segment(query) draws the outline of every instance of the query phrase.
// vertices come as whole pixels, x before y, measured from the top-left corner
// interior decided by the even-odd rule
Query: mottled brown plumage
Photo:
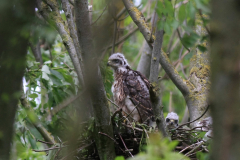
[[[116,53],[109,57],[109,60],[108,65],[109,65],[113,68],[114,72],[114,83],[112,87],[112,91],[114,96],[114,100],[116,104],[123,108],[124,114],[128,113],[132,119],[133,120],[142,123],[149,119],[153,116],[152,105],[150,99],[149,88],[150,90],[150,83],[140,72],[132,70],[129,66],[126,60],[122,54],[118,53]]]

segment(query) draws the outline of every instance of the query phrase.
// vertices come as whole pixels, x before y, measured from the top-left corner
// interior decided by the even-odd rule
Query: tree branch
[[[40,45],[39,41],[35,44],[32,43],[34,42],[30,42],[29,44],[34,56],[36,60],[36,61],[40,63],[39,67],[41,67],[43,63],[42,57],[41,54]]]
[[[175,70],[168,57],[166,53],[162,50],[162,51],[160,55],[160,59],[159,61],[161,65],[169,77],[177,87],[180,90],[184,96],[187,95],[190,91],[186,83],[176,70]]]
[[[98,64],[97,62],[101,56],[100,52],[103,47],[106,47],[106,43],[110,37],[109,31],[109,27],[103,20],[103,25],[98,26],[92,30],[97,30],[97,32],[94,36],[95,40],[93,45],[93,39],[91,27],[89,19],[88,4],[88,0],[75,0],[75,10],[76,22],[78,38],[83,55],[85,87],[87,92],[86,95],[88,102],[90,101],[93,111],[94,119],[94,137],[99,155],[100,159],[114,159],[115,157],[114,143],[106,137],[98,135],[99,132],[105,133],[111,137],[113,137],[113,130],[112,126],[110,113],[106,96],[105,87],[104,89],[103,81]]]
[[[68,52],[73,63],[75,69],[78,76],[79,81],[82,86],[84,83],[81,66],[80,63],[73,41],[69,34],[64,22],[59,12],[56,0],[54,0],[48,3],[53,11],[50,11],[47,4],[43,2],[41,2],[40,6],[38,6],[40,12],[44,19],[49,22],[49,24],[53,26],[58,32],[59,33],[66,48]]]
[[[155,116],[156,121],[158,129],[160,130],[164,137],[166,137],[168,136],[168,131],[167,133],[165,121],[163,113],[163,108],[159,106],[161,106],[161,104],[160,93],[158,89],[158,81],[159,65],[159,61],[163,39],[163,30],[161,30],[156,32],[156,40],[155,40],[152,54],[150,71],[150,75],[149,79],[153,86],[153,88],[154,89],[150,90],[152,105]]]
[[[56,143],[54,139],[54,137],[52,137],[50,133],[46,130],[38,119],[37,115],[34,112],[29,105],[29,104],[26,98],[23,90],[23,85],[22,87],[22,97],[21,95],[20,101],[22,105],[25,109],[30,111],[31,112],[27,112],[28,116],[29,117],[34,117],[34,118],[30,118],[29,119],[33,125],[39,132],[42,136],[46,142],[50,142],[50,143],[54,144]],[[34,119],[34,121],[32,120]]]
[[[80,47],[77,35],[76,27],[73,15],[71,6],[69,2],[69,0],[62,0],[62,3],[63,9],[65,13],[68,25],[69,31],[70,31],[70,35],[73,41],[78,57],[79,57],[80,65],[82,65],[81,60],[82,62],[82,56]]]
[[[131,0],[123,0],[123,2],[125,6],[126,7],[129,14],[133,20],[136,25],[137,25],[140,31],[141,32],[148,43],[153,43],[154,41],[154,36],[151,36],[151,30],[148,26],[148,24],[147,24],[143,15],[137,8],[137,6],[136,8]]]
[[[178,73],[174,68],[169,59],[167,55],[162,51],[160,55],[160,59],[159,61],[165,71],[173,82],[178,88],[182,93],[184,95],[188,94],[189,93],[189,89],[187,85]],[[141,12],[135,7],[131,0],[123,0],[123,2],[128,11],[129,14],[135,23],[139,28],[139,29],[148,43],[154,41],[154,38],[149,36],[152,34],[144,19]],[[157,75],[159,74],[157,73],[156,73]]]

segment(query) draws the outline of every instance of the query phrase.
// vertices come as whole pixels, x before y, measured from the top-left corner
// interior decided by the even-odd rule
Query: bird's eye
[[[117,59],[112,60],[116,63],[117,63],[121,62]]]
[[[169,122],[171,120],[168,118],[166,118],[166,122]]]
[[[178,120],[174,120],[175,124],[179,123],[178,122]]]

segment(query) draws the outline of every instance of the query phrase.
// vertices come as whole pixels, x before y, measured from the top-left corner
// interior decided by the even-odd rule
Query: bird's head
[[[113,68],[114,69],[122,68],[126,68],[129,67],[129,66],[126,59],[125,58],[123,54],[119,53],[115,53],[113,54],[109,57],[107,65]]]
[[[169,112],[165,120],[166,122],[166,124],[169,129],[173,129],[177,127],[178,126],[179,118],[177,114],[173,112],[170,113]]]

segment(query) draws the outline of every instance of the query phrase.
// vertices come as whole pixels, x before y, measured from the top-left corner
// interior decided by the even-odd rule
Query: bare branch
[[[78,93],[78,95],[71,97],[65,100],[60,104],[54,107],[54,109],[50,111],[50,115],[46,116],[49,117],[47,116],[52,116],[56,114],[63,109],[76,100],[80,97],[85,93],[85,90],[80,93]]]
[[[129,153],[131,157],[134,157],[127,147],[121,135],[118,133],[119,136],[126,150],[127,152],[128,150],[128,154]]]
[[[80,65],[82,65],[81,61],[82,61],[81,49],[80,48],[78,39],[77,34],[76,27],[73,15],[71,6],[68,0],[62,0],[62,3],[63,9],[65,13],[68,25],[69,31],[70,31],[70,35],[72,39],[78,56],[80,61]]]
[[[196,121],[203,117],[207,112],[209,108],[209,104],[203,114],[199,117],[191,121],[184,124],[180,125],[176,128],[173,130],[176,130],[183,126],[187,125]]]
[[[138,27],[140,31],[141,32],[148,43],[153,43],[154,39],[152,35],[151,37],[151,30],[148,26],[148,24],[147,24],[143,15],[137,8],[138,7],[135,7],[132,1],[133,0],[123,0],[123,2],[125,6],[126,7],[129,14],[133,20],[134,22]]]
[[[188,93],[190,92],[188,87],[186,83],[176,70],[175,70],[168,57],[166,53],[162,50],[160,55],[160,59],[159,61],[161,65],[169,77],[177,87],[182,93],[184,95],[190,94]]]
[[[138,29],[138,27],[135,27],[135,28],[128,32],[129,33],[119,39],[118,42],[115,43],[115,46],[123,42],[135,33]],[[112,48],[112,45],[111,45],[107,47],[109,48],[108,49]]]
[[[29,44],[34,56],[36,60],[36,61],[40,63],[39,67],[41,67],[43,63],[42,56],[41,55],[40,44],[38,40],[37,44],[33,44],[33,42],[30,42]]]
[[[108,6],[108,4],[107,4],[102,12],[96,20],[92,23],[90,24],[93,25],[101,18],[101,17],[107,8]]]
[[[138,29],[140,28],[136,27],[130,31],[124,36],[119,39],[118,42],[115,43],[115,46],[118,45],[123,42],[131,36],[137,31],[138,31]],[[107,47],[109,48],[108,49],[112,48],[112,45],[111,45]],[[147,21],[149,21],[151,17],[149,17],[148,16]]]
[[[117,27],[117,22],[115,19],[114,24],[114,30],[113,39],[112,50],[112,54],[115,53],[115,44],[117,33],[118,28]]]

